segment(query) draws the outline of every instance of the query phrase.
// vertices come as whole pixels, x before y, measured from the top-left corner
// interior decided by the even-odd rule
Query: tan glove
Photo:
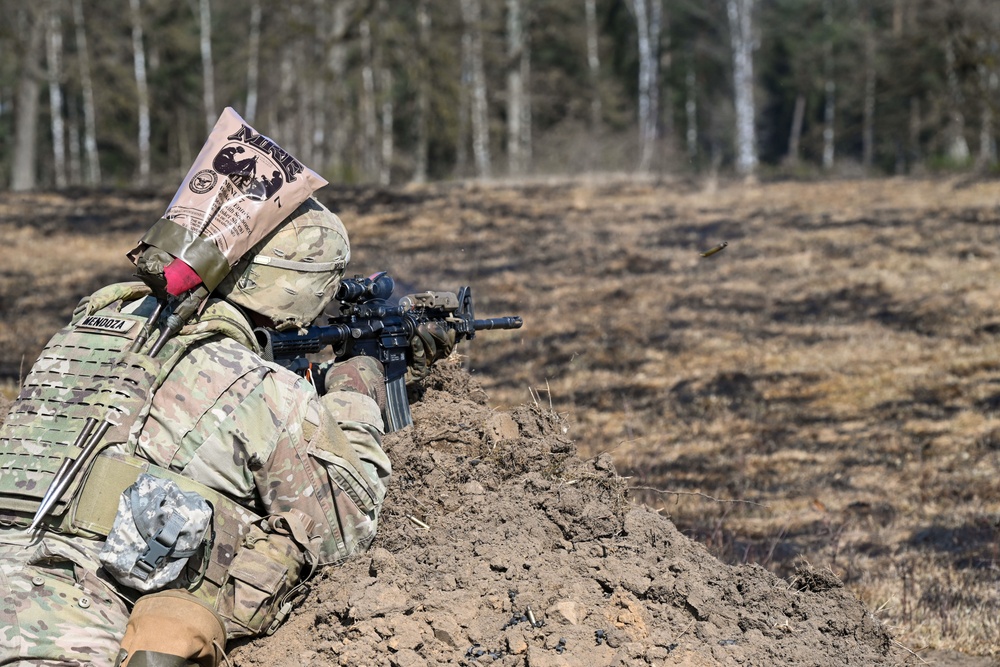
[[[455,348],[455,331],[439,321],[422,322],[418,327],[411,341],[412,359],[407,374],[406,383],[424,378],[429,374],[431,366],[437,361],[448,357]]]
[[[129,619],[117,662],[123,667],[183,666],[214,667],[220,663],[226,640],[226,634],[223,622],[216,612],[184,590],[169,590],[139,597]]]

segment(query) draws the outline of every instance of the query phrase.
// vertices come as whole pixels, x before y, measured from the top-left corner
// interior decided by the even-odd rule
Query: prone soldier
[[[0,664],[174,666],[219,664],[227,640],[272,632],[307,589],[305,582],[317,568],[339,563],[368,547],[374,537],[392,466],[382,448],[385,377],[379,360],[359,355],[335,366],[326,376],[323,396],[308,380],[262,357],[254,327],[288,330],[307,327],[334,298],[350,256],[347,233],[340,219],[311,197],[237,263],[197,313],[170,340],[140,339],[157,303],[146,283],[111,284],[83,300],[68,325],[51,339],[29,373],[0,433]],[[435,357],[446,357],[452,349],[437,342]],[[156,355],[141,354],[155,344]]]

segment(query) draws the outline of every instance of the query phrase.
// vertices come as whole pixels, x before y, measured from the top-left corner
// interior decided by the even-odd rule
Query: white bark
[[[591,104],[591,130],[596,132],[601,125],[602,117],[602,105],[599,88],[600,74],[599,44],[596,11],[596,0],[585,0],[586,31],[588,64],[590,78],[592,99]]]
[[[418,183],[423,183],[427,180],[428,164],[428,135],[427,124],[429,109],[427,89],[430,70],[428,59],[428,55],[430,43],[431,18],[428,10],[428,0],[420,0],[417,8],[419,60],[418,78],[416,83],[417,87],[417,105],[415,163],[415,170],[413,180]]]
[[[378,168],[376,148],[377,132],[377,116],[375,94],[374,70],[370,24],[367,19],[361,22],[360,27],[362,56],[364,60],[362,71],[362,92],[361,107],[364,131],[363,158],[365,172],[370,179],[378,175]]]
[[[203,103],[206,122],[206,135],[210,133],[214,126],[218,115],[216,111],[214,81],[214,68],[212,54],[211,27],[211,11],[210,0],[199,0],[200,49],[201,53],[203,76]]]
[[[252,124],[256,117],[259,91],[259,67],[261,23],[261,0],[252,0],[250,14],[250,29],[248,47],[247,80],[247,95],[245,113],[246,120]]]
[[[804,95],[799,93],[796,98],[791,128],[789,135],[788,151],[785,159],[787,163],[794,166],[798,164],[800,159],[800,143],[805,112],[806,104],[806,99]]]
[[[758,162],[756,141],[753,64],[754,40],[752,18],[754,0],[727,0],[727,12],[730,26],[733,60],[734,88],[736,119],[736,165],[738,172],[750,177],[755,173]]]
[[[835,113],[836,85],[834,81],[828,78],[825,83],[824,112],[823,141],[822,162],[823,168],[828,170],[833,168],[835,161]]]
[[[393,126],[394,118],[394,112],[392,94],[392,72],[387,68],[383,68],[380,76],[383,92],[381,112],[381,160],[379,176],[379,183],[385,187],[391,184],[391,168],[393,160],[394,142]]]
[[[472,147],[478,178],[491,178],[491,160],[488,123],[489,119],[486,78],[484,68],[480,4],[479,0],[462,0],[462,13],[466,31],[470,36],[471,94]]]
[[[63,50],[60,11],[60,3],[56,0],[51,0],[48,6],[47,37],[47,72],[49,95],[51,130],[53,149],[53,160],[55,187],[63,190],[67,185],[67,174],[64,117],[61,85],[62,69],[61,63]]]
[[[686,129],[685,133],[686,141],[687,155],[690,160],[695,160],[698,156],[697,91],[697,81],[694,69],[689,62],[685,78],[685,107]]]
[[[636,0],[632,0],[631,7],[636,24],[639,65],[638,93],[639,147],[640,153],[639,170],[644,172],[649,169],[654,151],[657,137],[657,122],[659,90],[658,86],[659,4],[659,0]]]
[[[829,170],[833,168],[835,159],[836,84],[833,78],[833,45],[829,37],[824,45],[824,74],[825,78],[824,87],[824,118],[823,141],[822,164],[823,168]],[[824,20],[828,28],[832,25],[833,19],[832,15],[831,0],[827,0],[824,4],[825,12]]]
[[[522,21],[520,0],[507,0],[507,48],[508,62],[507,85],[507,137],[508,173],[514,175],[522,173],[524,168],[521,146],[522,138],[521,122],[522,118],[522,97],[521,60],[523,49]]]
[[[75,36],[77,51],[77,59],[80,70],[80,82],[82,95],[84,122],[84,137],[83,141],[86,160],[86,181],[88,185],[95,186],[101,183],[101,174],[96,134],[96,108],[94,100],[94,92],[86,36],[84,17],[81,0],[72,0],[72,5],[75,28]]]
[[[956,69],[956,59],[953,40],[950,36],[945,40],[946,76],[950,98],[950,120],[948,130],[948,137],[947,152],[950,159],[957,163],[964,163],[969,159],[970,153],[967,141],[964,135],[965,123],[963,112],[964,101]]]
[[[14,155],[12,167],[11,190],[16,191],[28,191],[36,188],[37,141],[38,137],[38,113],[40,93],[40,68],[38,60],[43,32],[42,20],[37,10],[28,10],[26,18],[30,25],[26,26],[28,33],[21,55],[22,60],[19,75],[15,124]]]
[[[140,10],[140,0],[129,0],[130,6],[134,72],[136,81],[138,114],[138,146],[139,172],[137,181],[140,186],[148,185],[150,174],[150,111],[142,26]]]

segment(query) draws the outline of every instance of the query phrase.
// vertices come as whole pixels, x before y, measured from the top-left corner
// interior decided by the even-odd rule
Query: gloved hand
[[[429,374],[431,366],[437,361],[448,357],[455,348],[455,331],[441,322],[431,321],[419,324],[411,341],[412,359],[407,374],[407,383],[425,378]]]

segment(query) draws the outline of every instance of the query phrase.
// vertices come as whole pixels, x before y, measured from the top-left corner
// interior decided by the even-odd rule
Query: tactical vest
[[[174,481],[182,490],[197,492],[213,506],[213,536],[205,567],[189,590],[217,609],[225,619],[229,638],[255,634],[276,627],[283,596],[296,584],[302,555],[289,553],[274,557],[274,548],[251,553],[254,542],[263,540],[277,523],[307,524],[305,517],[287,523],[267,521],[217,491],[135,455],[137,441],[150,410],[154,393],[190,346],[214,336],[228,336],[254,348],[253,335],[241,321],[227,316],[228,304],[218,303],[166,344],[156,358],[129,350],[156,305],[144,284],[115,285],[95,293],[68,326],[52,337],[27,376],[0,432],[0,525],[28,526],[58,470],[78,458],[87,440],[79,435],[105,429],[96,456],[90,459],[61,495],[43,524],[51,531],[93,539],[105,538],[112,529],[120,495],[144,472]],[[258,597],[257,604],[240,610],[239,596]],[[299,532],[295,542],[303,537],[296,524],[285,532]]]

